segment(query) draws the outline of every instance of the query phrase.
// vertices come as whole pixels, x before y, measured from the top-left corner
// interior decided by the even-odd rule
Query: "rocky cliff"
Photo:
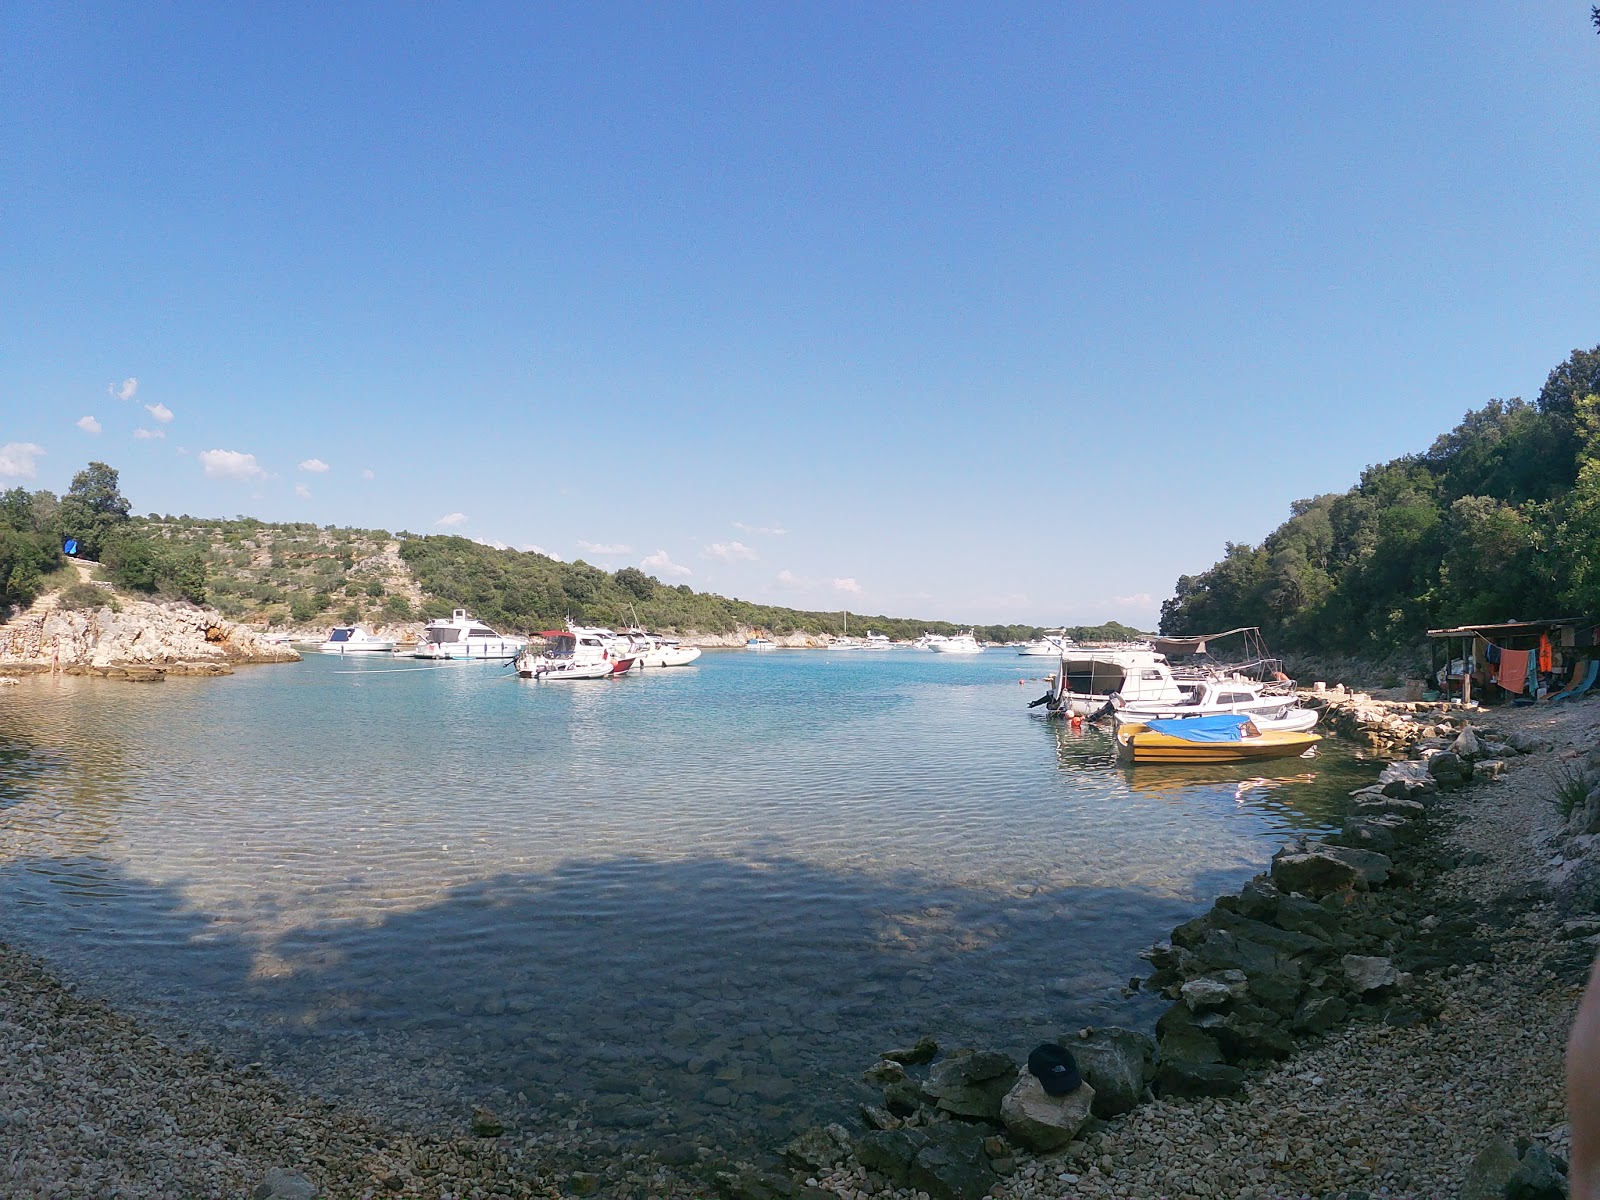
[[[178,672],[186,667],[199,668],[195,673],[221,673],[233,665],[298,661],[299,655],[289,646],[268,643],[254,630],[224,619],[215,611],[181,603],[160,603],[119,598],[116,605],[78,611],[62,608],[52,593],[0,628],[0,673],[63,670],[105,672],[119,668],[138,667]]]

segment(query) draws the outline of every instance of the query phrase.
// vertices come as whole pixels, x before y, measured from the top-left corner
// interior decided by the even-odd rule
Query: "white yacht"
[[[1023,643],[1018,648],[1018,656],[1033,656],[1058,657],[1076,644],[1067,636],[1064,629],[1047,631],[1038,639]]]
[[[459,659],[510,660],[520,655],[528,647],[526,638],[504,636],[472,618],[465,609],[455,609],[450,620],[435,619],[428,623],[417,643],[413,656],[428,659]]]
[[[327,639],[317,647],[319,652],[344,654],[359,653],[392,653],[395,643],[391,640],[378,638],[360,625],[336,626],[330,629]]]
[[[887,650],[892,648],[893,642],[888,635],[868,631],[863,648],[867,650]]]
[[[982,652],[983,648],[975,639],[973,631],[969,631],[935,641],[930,640],[929,648],[937,652],[951,654],[974,654]]]
[[[514,662],[519,677],[540,680],[570,680],[602,678],[624,673],[634,667],[633,659],[617,659],[597,632],[585,630],[549,631],[540,634],[547,642],[544,653],[536,654],[524,649]]]
[[[913,643],[915,648],[925,650],[935,650],[938,644],[948,640],[944,635],[934,634],[925,632],[922,636]]]
[[[1117,694],[1125,701],[1157,701],[1172,705],[1180,704],[1188,695],[1175,679],[1165,656],[1145,645],[1108,648],[1073,648],[1061,654],[1059,669],[1050,682],[1050,690],[1033,705],[1046,704],[1050,715],[1093,716],[1104,710]]]
[[[702,652],[699,647],[683,646],[677,639],[651,633],[639,627],[633,627],[620,634],[607,628],[579,626],[568,620],[568,631],[574,634],[588,634],[599,638],[615,659],[626,658],[639,668],[688,665],[700,657]]]
[[[772,651],[777,648],[776,643],[765,637],[759,635],[748,639],[745,645],[745,650],[763,652]]]

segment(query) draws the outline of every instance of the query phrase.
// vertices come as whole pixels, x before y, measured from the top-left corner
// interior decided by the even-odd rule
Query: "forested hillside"
[[[1428,628],[1460,623],[1572,615],[1600,617],[1600,348],[1575,352],[1551,372],[1535,402],[1491,400],[1425,451],[1368,468],[1350,491],[1295,501],[1289,518],[1258,546],[1228,543],[1223,559],[1199,575],[1183,575],[1162,610],[1161,632],[1176,636],[1258,624],[1274,647],[1286,650],[1379,656],[1419,644]]]
[[[526,633],[561,625],[568,618],[584,623],[627,625],[637,620],[664,631],[728,634],[743,626],[777,635],[804,633],[837,635],[843,631],[843,611],[813,612],[761,605],[668,585],[632,566],[612,573],[582,562],[563,563],[537,553],[494,548],[456,536],[430,536],[298,523],[272,524],[246,517],[132,516],[114,467],[93,462],[76,476],[66,497],[16,488],[0,495],[0,607],[29,603],[41,590],[73,581],[58,548],[68,537],[77,540],[81,557],[100,560],[102,578],[128,591],[208,603],[229,617],[266,626],[310,626],[361,621],[378,624],[425,620],[462,607],[507,632]],[[897,638],[915,638],[924,632],[953,633],[964,627],[945,621],[850,613],[850,631],[860,634],[870,628]],[[981,639],[1003,641],[1035,637],[1041,630],[1027,625],[989,625],[975,629]],[[1068,630],[1080,640],[1139,637],[1128,627],[1112,624]],[[106,595],[82,584],[72,603],[101,603]]]

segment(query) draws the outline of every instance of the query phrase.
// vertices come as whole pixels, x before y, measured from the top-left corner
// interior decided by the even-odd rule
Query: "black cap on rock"
[[[1056,1043],[1045,1043],[1035,1048],[1028,1056],[1028,1071],[1037,1078],[1048,1095],[1065,1095],[1077,1090],[1083,1082],[1076,1062],[1070,1051]]]

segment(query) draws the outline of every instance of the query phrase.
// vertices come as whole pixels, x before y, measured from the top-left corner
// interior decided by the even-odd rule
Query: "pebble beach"
[[[1224,1098],[1150,1100],[1123,1117],[1094,1122],[1062,1152],[1044,1156],[1009,1151],[992,1197],[1461,1197],[1476,1162],[1495,1145],[1534,1141],[1560,1159],[1567,1152],[1561,1054],[1593,947],[1572,933],[1548,883],[1578,847],[1553,798],[1559,774],[1597,745],[1600,704],[1474,714],[1500,731],[1534,733],[1554,748],[1511,758],[1502,774],[1443,797],[1429,825],[1459,864],[1415,884],[1423,901],[1442,911],[1473,913],[1491,957],[1418,980],[1436,1017],[1407,1027],[1357,1021],[1304,1044],[1284,1062],[1251,1073],[1242,1095]],[[639,1198],[704,1195],[712,1188],[754,1200],[767,1195],[916,1196],[848,1159],[831,1169],[790,1174],[771,1161],[726,1162],[712,1145],[625,1162],[588,1155],[579,1129],[553,1132],[528,1110],[462,1115],[453,1129],[388,1129],[370,1114],[293,1090],[253,1064],[236,1063],[136,1022],[53,977],[39,959],[0,945],[0,1196],[188,1199],[192,1197],[415,1197],[430,1200],[596,1194]]]

